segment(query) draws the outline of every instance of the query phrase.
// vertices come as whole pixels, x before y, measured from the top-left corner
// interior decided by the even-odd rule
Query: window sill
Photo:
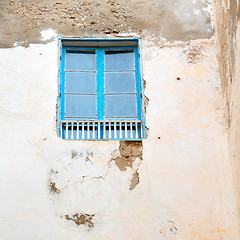
[[[60,138],[67,140],[88,140],[92,141],[113,140],[125,140],[138,141],[143,139],[143,133],[142,122],[138,120],[64,120],[60,122]]]

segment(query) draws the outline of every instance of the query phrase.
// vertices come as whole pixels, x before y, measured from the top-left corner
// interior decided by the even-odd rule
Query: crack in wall
[[[159,231],[163,238],[168,240],[172,240],[176,239],[176,236],[178,229],[175,224],[174,221],[170,220],[169,221],[164,224],[164,225]]]
[[[112,160],[111,160],[109,161],[108,162],[108,167],[106,173],[103,175],[92,177],[91,177],[88,175],[86,175],[82,176],[82,178],[80,182],[81,183],[83,183],[84,182],[86,178],[93,179],[104,179],[108,176],[111,166],[110,168],[110,164]]]
[[[142,142],[130,141],[120,141],[119,146],[119,151],[120,155],[116,157],[109,160],[107,164],[108,164],[105,174],[97,176],[91,176],[90,174],[84,175],[79,178],[71,178],[67,180],[65,186],[62,187],[61,190],[56,187],[56,183],[53,180],[53,176],[59,173],[51,168],[50,174],[49,185],[50,192],[53,194],[60,194],[69,187],[69,184],[79,183],[82,184],[86,180],[95,180],[93,179],[103,180],[107,177],[110,171],[111,166],[111,162],[114,161],[119,170],[123,172],[131,169],[132,173],[132,177],[130,183],[129,190],[131,191],[136,188],[140,181],[139,172],[138,172],[140,165],[142,161]],[[93,164],[92,158],[94,153],[91,151],[86,151],[86,154],[72,150],[71,155],[72,160],[76,160],[84,157],[85,162],[90,162]],[[137,159],[140,162],[136,162]]]

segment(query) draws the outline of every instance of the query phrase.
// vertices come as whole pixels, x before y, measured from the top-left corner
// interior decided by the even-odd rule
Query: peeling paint
[[[49,184],[49,190],[52,195],[58,194],[56,195],[60,194],[61,190],[56,187],[56,183],[54,182],[52,178],[53,176],[58,174],[58,171],[53,169],[51,169],[50,172],[50,177],[48,182]]]
[[[94,228],[93,217],[96,215],[94,214],[86,214],[80,213],[76,213],[71,216],[67,215],[65,215],[65,219],[69,221],[73,221],[76,225],[80,226],[81,225],[86,225],[88,228],[88,230],[92,230],[93,226]]]
[[[47,29],[49,30],[45,30],[41,31],[41,39],[42,41],[46,41],[56,38],[57,36],[56,32],[52,29]]]
[[[49,181],[49,189],[51,194],[60,194],[60,190],[56,187],[56,183],[51,181]]]
[[[88,240],[103,239],[206,239],[210,240],[237,239],[234,215],[231,170],[229,166],[226,126],[221,123],[224,111],[221,106],[221,96],[216,89],[219,85],[214,40],[204,39],[186,42],[170,42],[157,35],[162,34],[173,39],[185,39],[207,36],[209,15],[205,15],[203,1],[128,1],[89,1],[80,2],[74,1],[14,1],[10,4],[13,10],[12,17],[6,13],[0,21],[5,35],[0,35],[2,47],[11,46],[13,39],[18,45],[31,46],[26,48],[1,49],[0,60],[1,70],[1,112],[4,117],[0,119],[4,140],[1,144],[1,174],[3,181],[1,193],[3,197],[1,203],[7,207],[2,209],[3,220],[0,224],[2,238],[22,239],[47,239],[53,237],[59,240],[74,239]],[[147,109],[148,138],[140,142],[98,141],[63,141],[57,137],[55,119],[57,87],[57,41],[41,44],[29,44],[35,41],[41,43],[41,31],[51,28],[57,32],[73,36],[113,36],[136,34],[142,37],[143,61],[143,73],[146,84],[146,93],[150,100]],[[200,16],[201,25],[198,18],[191,18],[191,14]],[[38,18],[41,12],[41,18],[33,21],[32,17]],[[6,1],[1,1],[0,6],[6,5]],[[183,12],[185,17],[178,22]],[[59,15],[59,24],[57,19],[50,20]],[[198,9],[201,14],[195,14]],[[7,17],[10,23],[6,24]]]
[[[134,161],[138,158],[141,160],[142,160],[142,142],[136,141],[120,141],[119,148],[120,156],[116,156],[118,157],[112,159],[115,163],[121,172],[122,171],[126,171],[128,167],[129,168],[132,168],[133,166]]]
[[[88,149],[85,153],[81,152],[78,152],[74,150],[72,150],[72,159],[77,160],[83,157],[84,154],[85,160],[85,161],[90,163],[92,164],[93,153],[92,151],[88,151]]]
[[[74,159],[78,154],[79,153],[73,150],[72,151],[72,159]]]
[[[135,190],[135,188],[139,183],[140,182],[139,178],[139,174],[136,170],[132,175],[132,177],[129,190],[132,191],[134,188]]]
[[[190,63],[195,64],[201,59],[202,55],[201,50],[201,46],[197,45],[193,45],[189,43],[185,46],[187,47],[184,47],[183,52],[186,56],[187,58],[187,62]]]

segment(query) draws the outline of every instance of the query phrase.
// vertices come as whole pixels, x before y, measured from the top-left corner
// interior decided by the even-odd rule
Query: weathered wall
[[[120,33],[138,33],[140,36],[146,32],[156,37],[162,36],[170,40],[185,40],[203,38],[209,38],[213,33],[211,23],[210,4],[211,0],[203,0],[199,1],[193,0],[150,0],[146,1],[138,0],[131,1],[125,0],[86,0],[82,1],[74,0],[70,1],[60,0],[43,0],[39,1],[35,0],[4,0],[0,2],[0,47],[12,47],[14,43],[21,45],[27,46],[31,43],[37,43],[41,42],[40,30],[41,31],[50,27],[58,32],[58,34],[66,36],[89,36],[104,37],[108,34],[116,35]]]
[[[0,194],[1,209],[0,222],[1,240],[41,240],[64,240],[68,239],[95,240],[107,239],[120,240],[126,239],[137,240],[165,240],[238,240],[231,167],[229,160],[228,139],[218,72],[215,48],[213,39],[204,39],[212,35],[209,1],[119,1],[86,1],[82,2],[50,1],[24,1],[12,0],[0,2],[1,8],[0,91],[0,119],[2,142],[0,146],[1,155],[0,176],[1,181]],[[142,38],[143,62],[143,72],[146,83],[145,95],[149,99],[146,114],[148,137],[142,143],[111,141],[98,142],[84,141],[65,141],[58,138],[56,134],[57,64],[57,34],[80,36],[125,36],[136,35]],[[40,32],[51,27],[56,33],[52,32]],[[53,33],[53,38],[46,35]],[[192,41],[185,41],[189,39],[199,39]],[[185,40],[172,42],[168,40]]]
[[[57,41],[44,45],[32,45],[28,48],[19,47],[0,51],[1,81],[1,136],[5,137],[1,145],[1,219],[0,226],[2,239],[44,239],[125,239],[237,239],[231,188],[231,171],[228,159],[227,136],[221,106],[221,98],[213,40],[196,41],[187,43],[181,42],[163,47],[143,38],[144,77],[146,81],[146,94],[150,100],[147,109],[147,125],[150,133],[143,144],[121,143],[117,141],[92,142],[65,141],[57,138],[55,124],[57,88]]]
[[[238,212],[238,220],[240,226],[240,189],[239,185],[240,167],[240,96],[240,27],[240,0],[221,0],[219,1],[214,1],[214,11],[216,35],[219,67],[222,90],[225,98],[226,112],[226,119],[228,123],[229,146],[230,158],[232,165],[235,192],[237,200]]]

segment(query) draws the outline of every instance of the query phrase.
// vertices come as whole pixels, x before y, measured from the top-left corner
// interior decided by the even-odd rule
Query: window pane
[[[67,117],[96,117],[96,95],[90,95],[92,96],[87,95],[81,96],[83,95],[65,95],[66,99],[66,113],[65,113]]]
[[[136,117],[136,94],[123,94],[119,95],[105,95],[106,111],[106,117]]]
[[[67,72],[65,73],[66,79],[66,92],[69,93],[91,93],[95,94],[96,92],[96,75],[95,73],[83,72]]]
[[[95,71],[96,67],[95,60],[95,52],[93,51],[67,51],[66,56],[66,70],[75,71]]]
[[[121,93],[125,92],[128,93],[135,92],[136,85],[135,76],[135,72],[108,72],[110,73],[105,73],[105,91],[108,93]]]
[[[130,70],[134,70],[134,52],[132,51],[128,51],[124,50],[126,51],[105,51],[105,71],[115,71]]]

